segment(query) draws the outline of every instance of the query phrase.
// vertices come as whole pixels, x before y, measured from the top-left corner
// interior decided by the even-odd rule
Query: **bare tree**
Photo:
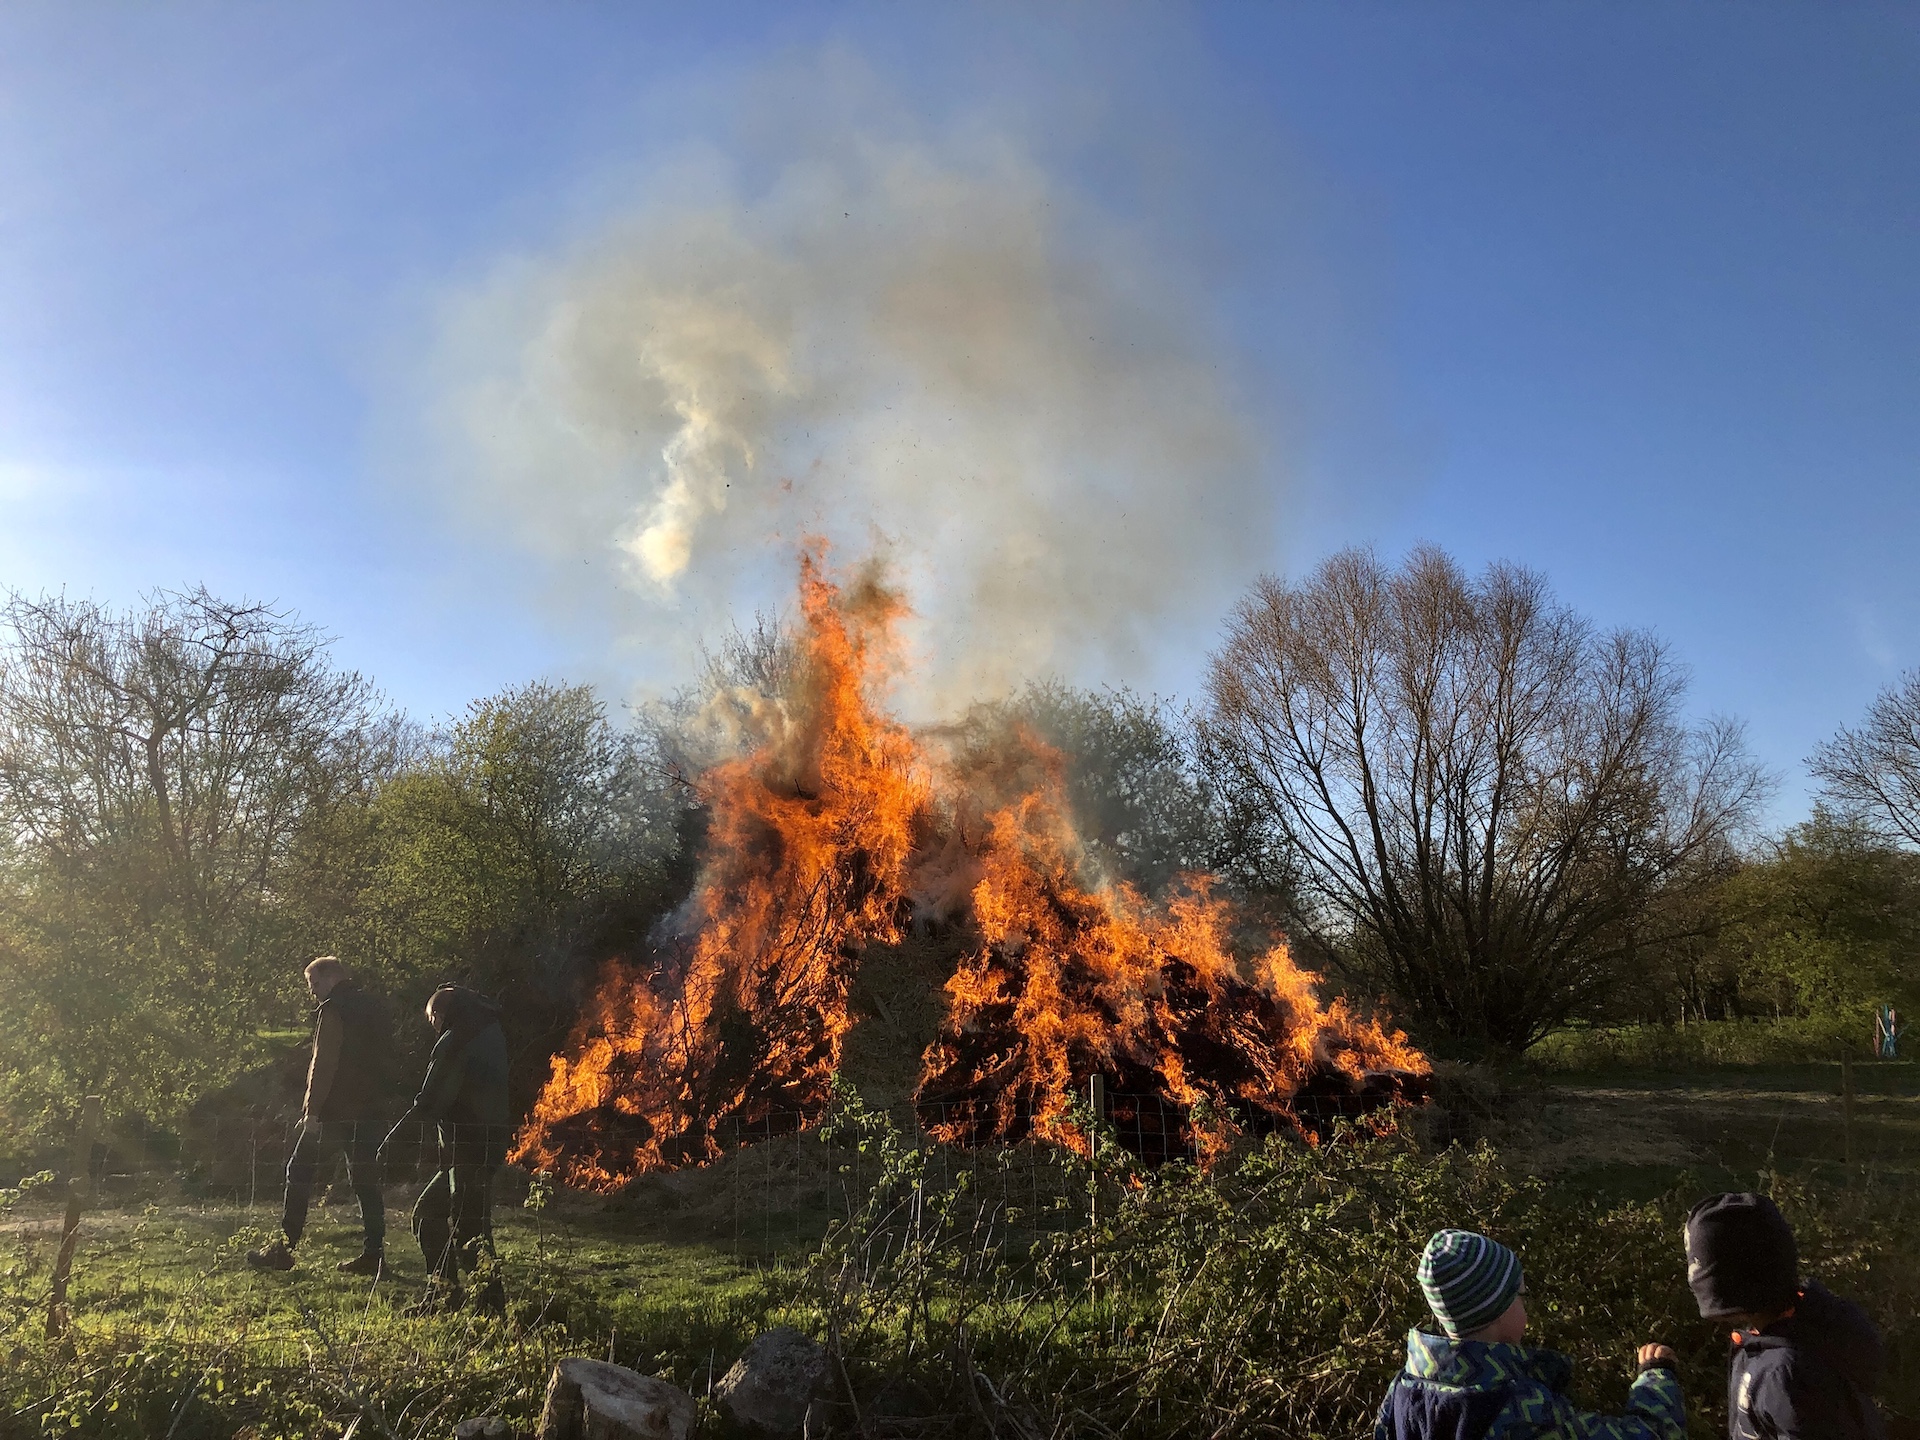
[[[42,1071],[47,1095],[107,1084],[122,1101],[151,1115],[175,1112],[256,1055],[259,1025],[281,1011],[297,976],[299,846],[320,820],[363,798],[396,763],[406,733],[362,678],[332,669],[319,632],[263,605],[229,603],[199,591],[153,595],[140,610],[119,615],[91,602],[14,597],[0,614],[0,945],[0,1072]]]
[[[1811,772],[1822,782],[1825,795],[1837,809],[1857,814],[1884,837],[1920,847],[1920,670],[1912,671],[1882,691],[1869,707],[1864,724],[1857,729],[1842,728],[1833,739],[1819,747],[1808,762]]]
[[[1432,1037],[1470,1047],[1521,1051],[1599,996],[1647,935],[1651,900],[1749,820],[1767,785],[1732,722],[1691,729],[1678,718],[1684,679],[1661,645],[1644,631],[1601,632],[1552,597],[1540,575],[1496,564],[1475,581],[1439,550],[1419,549],[1396,571],[1365,550],[1340,553],[1298,586],[1267,577],[1238,605],[1209,673],[1208,742],[1241,791],[1269,812],[1291,852],[1293,924],[1365,980],[1384,985]]]
[[[391,763],[402,734],[365,680],[329,667],[321,634],[264,605],[225,603],[203,590],[158,594],[137,614],[116,615],[91,602],[14,597],[3,612],[11,642],[0,656],[0,819],[18,841],[68,867],[84,866],[105,852],[139,849],[173,898],[187,901],[203,920],[218,922],[261,889],[309,813],[373,782]]]

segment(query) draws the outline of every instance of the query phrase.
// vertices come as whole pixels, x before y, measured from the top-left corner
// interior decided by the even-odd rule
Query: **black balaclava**
[[[1703,1318],[1783,1310],[1793,1304],[1799,1283],[1797,1250],[1792,1230],[1771,1198],[1748,1192],[1713,1195],[1699,1202],[1689,1214],[1686,1229],[1688,1282]]]

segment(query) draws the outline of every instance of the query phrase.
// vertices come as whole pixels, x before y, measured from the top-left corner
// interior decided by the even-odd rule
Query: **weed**
[[[591,1208],[536,1181],[527,1206],[501,1210],[498,1229],[509,1315],[404,1313],[425,1273],[417,1256],[395,1256],[390,1277],[375,1284],[335,1275],[326,1257],[355,1238],[349,1226],[318,1218],[291,1276],[250,1272],[243,1252],[264,1238],[244,1210],[163,1208],[89,1215],[74,1289],[75,1326],[59,1343],[40,1335],[54,1243],[43,1218],[10,1221],[0,1240],[0,1436],[153,1437],[182,1440],[342,1435],[427,1440],[469,1414],[498,1413],[530,1428],[552,1363],[567,1354],[605,1355],[688,1388],[712,1430],[711,1385],[757,1332],[784,1322],[821,1337],[834,1355],[839,1433],[887,1437],[1348,1436],[1364,1432],[1398,1362],[1405,1331],[1425,1317],[1412,1266],[1427,1233],[1446,1224],[1480,1228],[1515,1246],[1527,1263],[1535,1339],[1572,1353],[1583,1404],[1618,1407],[1637,1342],[1658,1337],[1679,1349],[1697,1434],[1721,1429],[1723,1337],[1692,1314],[1678,1237],[1696,1182],[1646,1201],[1596,1196],[1514,1172],[1488,1145],[1429,1150],[1408,1133],[1344,1133],[1320,1148],[1274,1139],[1202,1172],[1186,1165],[1145,1170],[1109,1138],[1090,1155],[1021,1148],[955,1158],[844,1092],[821,1132],[793,1142],[845,1203],[806,1240],[751,1265],[691,1232],[688,1210]],[[1894,1406],[1912,1409],[1920,1271],[1903,1180],[1861,1171],[1832,1184],[1797,1175],[1761,1175],[1796,1225],[1809,1271],[1862,1300],[1888,1329]]]

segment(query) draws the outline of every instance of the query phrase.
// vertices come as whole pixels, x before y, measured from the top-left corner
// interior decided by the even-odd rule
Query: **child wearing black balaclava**
[[[1801,1276],[1793,1231],[1771,1199],[1755,1193],[1730,1193],[1708,1197],[1691,1210],[1686,1229],[1688,1281],[1702,1316],[1731,1326],[1728,1399],[1730,1440],[1882,1440],[1885,1427],[1872,1395],[1885,1365],[1880,1333],[1858,1305]]]

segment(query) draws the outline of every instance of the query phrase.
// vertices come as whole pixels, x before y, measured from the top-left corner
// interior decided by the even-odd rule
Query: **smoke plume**
[[[639,201],[583,242],[504,266],[454,305],[444,343],[447,415],[463,454],[459,501],[541,556],[573,601],[612,615],[622,638],[658,650],[663,637],[694,638],[784,591],[799,537],[824,534],[845,557],[881,550],[918,613],[912,670],[933,683],[908,704],[941,709],[1046,672],[1116,680],[1145,674],[1165,634],[1202,635],[1273,551],[1277,493],[1266,441],[1234,383],[1241,370],[1221,338],[1217,302],[1144,238],[1152,226],[1123,223],[1001,131],[977,124],[937,137],[904,122],[824,125],[815,117],[751,164],[708,150],[647,178]]]

